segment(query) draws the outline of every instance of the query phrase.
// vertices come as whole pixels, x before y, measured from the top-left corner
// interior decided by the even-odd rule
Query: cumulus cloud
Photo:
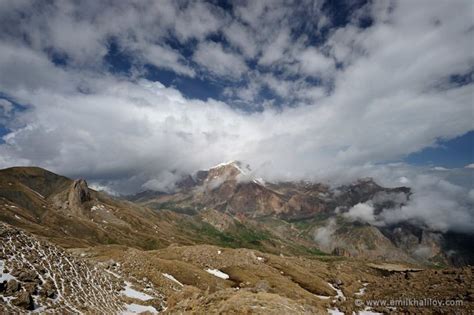
[[[206,42],[199,45],[194,54],[193,59],[199,64],[212,73],[225,77],[237,78],[243,74],[247,69],[245,61],[238,55],[224,50],[221,44],[210,42]]]
[[[370,203],[359,203],[354,206],[350,208],[348,212],[344,213],[343,216],[353,221],[355,221],[359,220],[363,222],[372,223],[372,224],[376,222],[373,205]]]
[[[182,177],[178,174],[172,172],[164,171],[157,175],[158,179],[154,178],[147,181],[142,185],[142,187],[149,190],[153,190],[163,192],[171,192],[175,190],[175,183],[181,179]]]
[[[208,3],[164,1],[121,2],[113,6],[95,1],[36,2],[7,1],[0,4],[0,73],[0,91],[7,101],[24,105],[25,111],[12,111],[8,121],[9,132],[0,145],[0,166],[37,165],[71,176],[84,176],[102,183],[121,193],[132,192],[144,188],[171,189],[174,178],[228,160],[238,159],[250,164],[256,175],[268,180],[321,180],[335,185],[370,175],[386,186],[409,185],[415,189],[410,202],[395,211],[384,210],[376,219],[389,223],[402,219],[421,223],[440,230],[454,228],[465,230],[473,224],[469,180],[451,169],[447,171],[423,170],[429,178],[423,177],[418,170],[404,166],[379,165],[385,161],[396,160],[434,144],[440,139],[450,139],[474,129],[472,121],[472,82],[453,82],[452,75],[465,75],[474,67],[471,52],[472,33],[472,1],[440,2],[398,2],[393,6],[374,3],[359,9],[345,25],[334,27],[321,5],[310,1],[298,6],[276,1],[249,1],[236,4],[230,12]],[[143,78],[143,66],[148,63],[172,71],[178,75],[225,82],[225,95],[202,101],[186,97],[183,91]],[[134,75],[108,73],[105,57],[110,51],[111,42],[116,43],[120,52],[130,56]],[[246,111],[230,106],[227,96],[249,105]],[[370,17],[373,23],[369,28],[359,27],[360,16]],[[315,44],[313,34],[321,41]]]
[[[407,222],[435,231],[444,232],[449,230],[468,233],[472,233],[472,228],[474,224],[474,200],[472,184],[473,172],[460,169],[443,171],[444,178],[440,176],[439,172],[431,172],[426,168],[415,167],[403,164],[384,166],[374,166],[366,169],[364,174],[370,174],[380,183],[389,187],[400,186],[399,178],[404,178],[411,188],[411,192],[409,196],[403,193],[380,193],[375,195],[373,199],[356,205],[342,215],[350,220],[363,222],[377,226],[384,226]],[[386,206],[379,213],[375,214],[375,208],[377,204]],[[388,207],[386,201],[392,202]]]
[[[417,225],[425,226],[432,230],[444,232],[449,230],[453,230],[471,233],[474,225],[474,204],[470,196],[471,193],[469,188],[459,186],[442,179],[430,175],[420,174],[415,177],[413,183],[413,194],[408,203],[398,208],[392,209],[385,209],[379,216],[379,220],[386,224],[393,224],[405,221],[411,222]]]
[[[104,192],[112,196],[119,196],[119,194],[115,191],[106,185],[103,185],[99,183],[92,183],[88,184],[89,187],[97,191]]]
[[[333,244],[333,235],[335,232],[337,227],[336,220],[337,219],[331,218],[330,218],[326,224],[325,226],[316,229],[313,236],[314,241],[325,250],[330,250]]]

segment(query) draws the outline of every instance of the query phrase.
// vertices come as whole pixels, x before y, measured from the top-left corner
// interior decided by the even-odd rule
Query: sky
[[[131,193],[145,189],[170,190],[180,176],[229,160],[239,160],[249,164],[256,174],[268,180],[314,180],[337,184],[369,176],[389,186],[403,185],[404,178],[433,191],[431,184],[415,178],[428,175],[439,185],[445,181],[462,189],[462,207],[474,201],[473,181],[474,145],[474,42],[474,1],[265,1],[60,1],[0,0],[0,167],[34,164],[71,177],[85,177],[91,182],[118,193]],[[447,193],[445,198],[460,199]]]

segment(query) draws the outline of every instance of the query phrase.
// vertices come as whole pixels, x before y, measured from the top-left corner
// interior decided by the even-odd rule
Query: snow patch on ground
[[[129,282],[125,281],[125,285],[126,285],[122,293],[123,294],[128,297],[138,299],[143,301],[147,301],[148,300],[153,299],[153,297],[149,295],[142,292],[136,290],[131,287],[133,285]]]
[[[216,269],[211,269],[209,268],[205,270],[205,271],[213,275],[222,279],[229,279],[229,275],[221,271]]]
[[[365,294],[366,288],[367,287],[363,287],[361,288],[360,288],[358,292],[355,293],[356,296],[361,296]]]
[[[169,274],[165,273],[161,274],[166,278],[176,283],[181,286],[185,286],[180,282],[173,276]]]
[[[45,199],[45,197],[41,194],[35,190],[31,189],[31,188],[26,186],[26,188],[30,190],[32,192],[38,196],[43,199]]]
[[[371,311],[369,307],[367,307],[367,308],[363,310],[358,312],[358,315],[383,315],[383,313],[375,312]]]
[[[122,277],[118,274],[112,271],[105,269],[106,272],[112,275],[117,278],[121,278]],[[82,257],[82,254],[81,255]]]
[[[336,298],[341,298],[342,301],[345,301],[346,299],[342,291],[343,290],[341,290],[337,288],[333,285],[330,283],[327,284],[332,288],[332,289],[336,291],[337,295],[336,294]]]
[[[332,309],[327,309],[328,313],[328,314],[333,315],[343,315],[345,314],[338,309],[336,308]]]
[[[3,273],[4,267],[5,265],[3,260],[0,260],[0,282],[12,280],[10,279],[17,279],[9,273]]]
[[[329,299],[330,297],[331,296],[327,296],[317,295],[315,296],[321,299]]]
[[[131,303],[133,304],[127,304],[126,306],[126,310],[121,314],[124,315],[135,314],[139,314],[143,312],[149,312],[153,314],[158,314],[158,311],[152,306],[147,306]]]
[[[106,210],[105,206],[104,206],[100,204],[99,205],[95,205],[91,207],[91,211],[93,211]]]

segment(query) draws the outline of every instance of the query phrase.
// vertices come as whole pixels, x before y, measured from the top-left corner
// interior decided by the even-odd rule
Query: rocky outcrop
[[[84,210],[83,204],[91,200],[91,195],[87,183],[84,179],[78,179],[73,182],[70,188],[68,195],[68,207],[74,214],[79,215],[83,214]]]
[[[349,257],[351,256],[350,252],[345,249],[340,247],[336,247],[332,252],[332,254],[336,256]]]

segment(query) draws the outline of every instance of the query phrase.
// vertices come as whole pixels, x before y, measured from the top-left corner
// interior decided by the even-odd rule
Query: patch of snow
[[[45,197],[41,194],[38,192],[34,190],[29,187],[27,187],[29,190],[38,196],[43,199],[45,199]]]
[[[14,217],[19,220],[21,220],[21,216],[20,218],[19,216],[15,214]]]
[[[336,308],[332,309],[327,309],[328,313],[328,314],[333,315],[343,315],[345,314],[338,309]]]
[[[174,276],[171,275],[166,273],[162,273],[163,276],[168,279],[180,285],[181,286],[183,286],[183,284],[177,280]]]
[[[35,305],[35,307],[33,311],[31,312],[34,313],[42,313],[40,314],[46,313],[47,308],[45,307],[47,306],[41,306]]]
[[[315,296],[321,299],[325,299],[325,300],[330,298],[330,296],[327,296],[317,295]]]
[[[122,277],[118,274],[107,269],[105,269],[106,272],[112,275],[117,278],[121,278]]]
[[[17,278],[13,276],[9,273],[3,273],[4,267],[5,265],[3,260],[0,260],[0,282],[12,280],[10,279],[15,279]]]
[[[211,269],[209,268],[205,270],[205,271],[213,275],[222,279],[229,279],[229,275],[217,269]]]
[[[125,315],[134,314],[139,314],[145,312],[149,312],[153,314],[158,314],[158,311],[152,306],[146,306],[133,303],[131,304],[127,304],[126,306],[126,310],[121,314]]]
[[[376,312],[370,311],[372,310],[368,307],[367,307],[363,310],[358,312],[358,315],[383,315],[383,313]]]
[[[363,287],[361,288],[360,288],[358,292],[355,293],[356,296],[361,296],[365,294],[366,288],[367,287]]]
[[[210,169],[213,169],[218,168],[223,166],[232,165],[230,164],[235,164],[236,162],[237,161],[233,160],[231,161],[220,163],[211,167]]]
[[[248,173],[246,171],[241,168],[238,164],[238,161],[233,160],[231,161],[230,161],[218,164],[210,168],[209,170],[214,169],[221,167],[230,165],[237,169],[240,173],[244,174]]]
[[[221,250],[218,250],[217,254],[218,253],[219,256],[222,252],[221,251]]]
[[[143,301],[147,301],[148,300],[153,299],[153,297],[149,295],[142,292],[136,290],[131,287],[132,285],[131,283],[126,281],[125,283],[126,285],[122,293],[123,294],[128,297],[138,299]]]
[[[99,204],[100,205],[95,205],[91,207],[91,211],[94,211],[105,210],[105,207],[103,205]]]
[[[265,259],[262,257],[257,256],[257,260],[259,261],[263,261]]]
[[[346,300],[346,299],[342,291],[342,290],[339,289],[334,286],[330,283],[327,284],[332,288],[332,289],[336,291],[337,295],[336,294],[336,298],[341,298],[343,302],[344,301]]]

